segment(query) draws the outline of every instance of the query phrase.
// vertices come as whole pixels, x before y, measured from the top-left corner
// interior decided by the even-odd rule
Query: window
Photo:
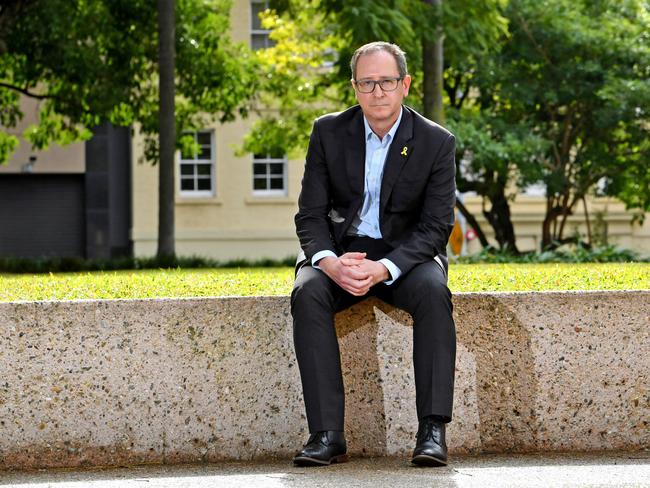
[[[273,41],[269,39],[270,30],[264,29],[261,24],[261,20],[259,14],[269,8],[269,0],[251,0],[251,48],[254,50],[262,49],[270,47],[274,45]]]
[[[194,137],[194,139],[198,146],[198,150],[193,153],[181,153],[180,166],[180,190],[182,195],[201,196],[212,196],[214,193],[214,161],[215,157],[214,146],[214,135],[213,131],[200,131],[189,134]]]
[[[273,157],[270,155],[254,155],[253,162],[253,195],[286,195],[287,191],[287,161],[286,157]]]

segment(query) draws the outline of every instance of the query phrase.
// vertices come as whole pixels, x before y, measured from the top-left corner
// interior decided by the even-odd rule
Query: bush
[[[457,262],[464,263],[585,263],[638,262],[650,262],[650,257],[643,258],[637,253],[631,250],[618,248],[611,245],[588,248],[582,246],[577,246],[549,251],[525,253],[517,255],[490,247],[484,249],[478,253],[469,256],[458,258]]]
[[[36,258],[0,257],[0,272],[15,273],[47,273],[126,270],[151,269],[173,269],[180,268],[184,269],[203,268],[237,268],[294,266],[296,258],[291,256],[281,260],[265,258],[254,261],[243,259],[222,261],[196,256],[187,257],[170,257],[161,258],[155,257],[135,258],[129,257],[110,259],[85,259],[73,257]]]

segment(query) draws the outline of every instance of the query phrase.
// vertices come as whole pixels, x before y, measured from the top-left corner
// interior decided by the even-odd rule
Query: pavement
[[[456,456],[451,459],[449,466],[440,468],[420,468],[411,466],[407,458],[352,458],[348,463],[316,468],[293,467],[289,460],[276,460],[265,462],[228,462],[200,465],[150,465],[110,468],[43,470],[24,472],[0,472],[0,487],[33,488],[234,488],[267,487],[272,488],[351,487],[382,488],[386,487],[487,488],[533,487],[538,488],[595,488],[650,487],[650,450],[639,452],[612,452],[577,454],[554,453],[517,455],[494,454],[473,456]]]

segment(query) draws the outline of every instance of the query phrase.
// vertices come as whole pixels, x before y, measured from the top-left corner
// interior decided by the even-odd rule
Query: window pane
[[[267,171],[267,165],[264,163],[254,163],[253,167],[254,173],[254,175],[266,175]]]
[[[197,134],[197,140],[198,144],[203,145],[207,145],[207,146],[211,145],[211,133],[209,132],[202,132]]]
[[[194,174],[194,165],[188,164],[181,164],[181,175],[185,176]]]
[[[254,50],[262,49],[267,47],[267,43],[266,40],[268,36],[268,34],[252,34],[251,37],[251,48]]]
[[[267,189],[266,178],[255,178],[254,180],[254,184],[253,186],[254,190],[265,190]]]
[[[211,174],[211,165],[209,164],[198,164],[196,165],[197,169],[197,174],[201,176],[210,176]]]
[[[262,29],[261,22],[259,14],[267,9],[265,2],[251,2],[252,20],[252,30],[258,30]]]
[[[194,180],[192,179],[181,179],[181,190],[187,190],[191,191],[194,190]]]
[[[211,179],[209,178],[200,178],[197,180],[198,184],[198,190],[211,190]]]
[[[270,181],[271,185],[271,189],[283,190],[284,186],[284,180],[281,178],[272,178]]]
[[[283,175],[284,173],[284,164],[282,163],[274,163],[270,164],[270,173],[273,175]]]
[[[198,157],[198,159],[207,160],[211,160],[211,151],[210,147],[204,147],[206,146],[202,147],[201,148]]]

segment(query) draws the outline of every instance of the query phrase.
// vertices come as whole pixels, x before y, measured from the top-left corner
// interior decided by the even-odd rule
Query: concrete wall
[[[290,456],[307,439],[299,376],[293,351],[288,297],[154,300],[0,303],[0,467],[72,466],[146,462],[188,462]],[[641,449],[650,445],[650,360],[650,291],[606,292],[493,294],[456,294],[454,300],[458,334],[458,348],[454,418],[448,430],[451,453],[474,452]],[[411,324],[408,315],[373,299],[336,316],[347,396],[345,426],[352,455],[408,455],[413,446],[416,421],[411,352]]]

